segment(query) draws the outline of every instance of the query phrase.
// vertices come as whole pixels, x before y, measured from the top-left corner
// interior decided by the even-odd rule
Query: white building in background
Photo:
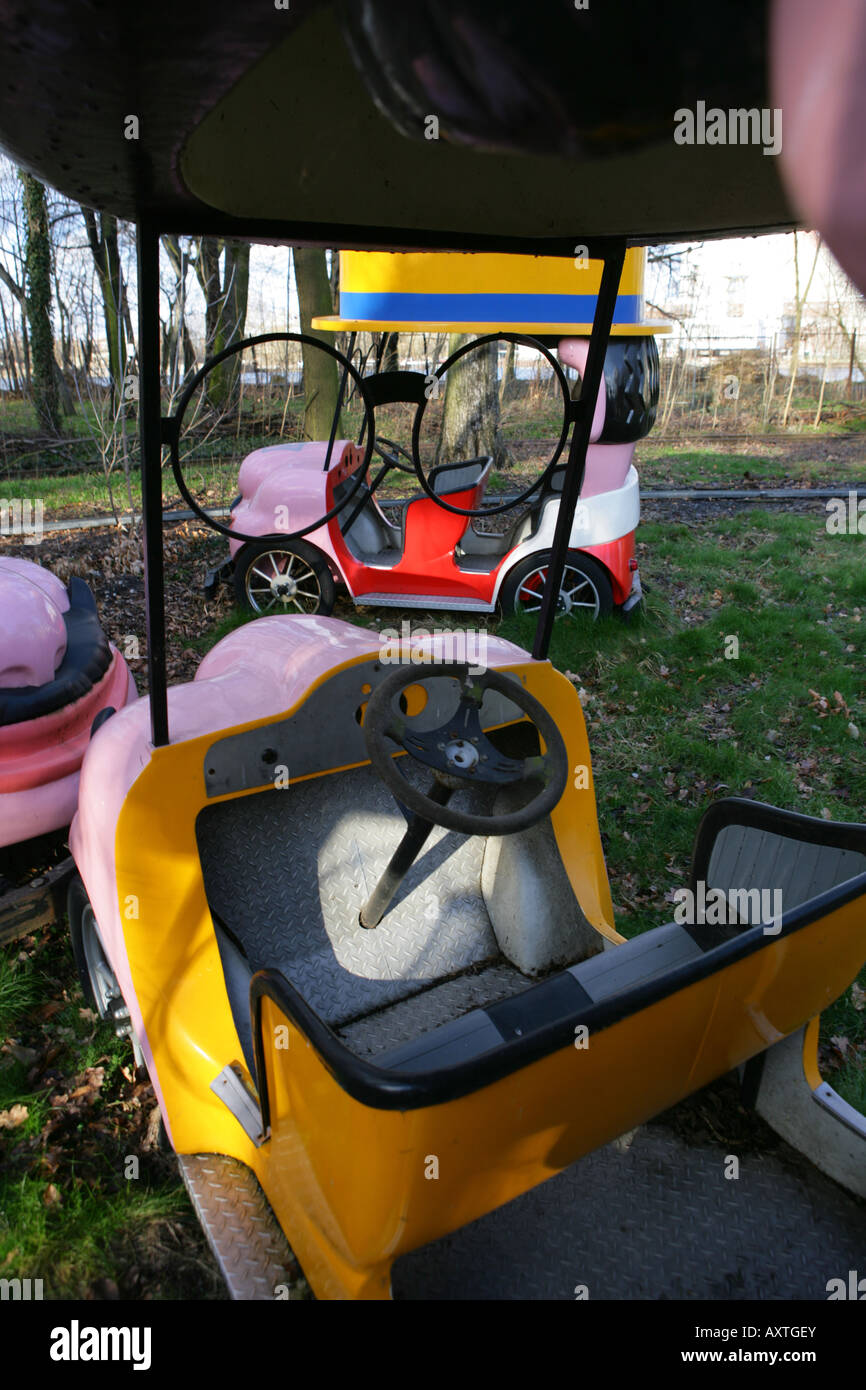
[[[657,341],[665,354],[687,347],[698,357],[715,356],[734,351],[775,351],[783,370],[791,350],[795,318],[794,234],[719,240],[648,250],[646,301],[671,319],[674,331]],[[822,376],[826,365],[827,380],[839,380],[848,376],[852,336],[856,358],[866,362],[866,302],[843,273],[831,254],[821,246],[802,316],[800,372]],[[801,297],[812,272],[817,242],[814,233],[800,232],[797,237]],[[851,380],[861,382],[865,377],[855,361]],[[675,260],[651,260],[660,253]]]

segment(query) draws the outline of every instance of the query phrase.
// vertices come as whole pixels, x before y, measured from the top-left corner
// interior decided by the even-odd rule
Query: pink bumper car
[[[96,720],[138,698],[134,680],[120,652],[111,645],[100,627],[93,596],[83,580],[73,577],[67,586],[41,565],[5,556],[0,559],[0,892],[0,939],[8,939],[44,920],[48,890],[57,888],[55,870],[20,887],[16,883],[32,864],[39,864],[62,839],[77,806],[80,767]]]

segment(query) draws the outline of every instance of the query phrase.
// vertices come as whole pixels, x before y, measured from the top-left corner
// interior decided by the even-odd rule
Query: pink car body
[[[169,732],[172,745],[275,716],[291,709],[318,681],[343,662],[380,653],[383,641],[379,633],[327,617],[277,615],[264,617],[229,634],[206,655],[191,682],[168,689]],[[143,698],[115,715],[100,728],[89,745],[82,767],[79,806],[71,827],[69,844],[99,925],[100,940],[129,1008],[132,1025],[161,1105],[161,1091],[128,960],[117,883],[115,847],[117,825],[127,793],[152,758],[166,755],[166,750],[152,748],[149,703]],[[505,667],[530,660],[525,652],[506,640],[488,637],[484,657],[487,668]],[[433,634],[405,649],[418,661],[422,653],[436,661],[453,661],[447,634]],[[167,890],[166,919],[171,919],[173,889]],[[197,861],[189,871],[201,872]]]
[[[82,600],[73,605],[68,588],[52,573],[31,562],[4,557],[0,562],[0,782],[0,848],[20,843],[70,824],[77,804],[80,768],[95,717],[109,705],[117,709],[138,698],[134,680],[121,654],[109,644],[108,659],[99,662],[105,669],[92,681],[84,669],[74,670],[74,653],[68,653],[69,620],[80,617],[88,629],[95,627],[95,613],[88,591],[81,581],[72,581],[73,596]],[[73,698],[63,701],[64,690]]]
[[[239,471],[238,484],[241,500],[232,513],[232,526],[243,533],[259,536],[298,531],[326,513],[334,504],[333,489],[353,473],[363,460],[363,451],[346,440],[334,442],[330,467],[324,472],[327,445],[325,441],[282,444],[258,449],[245,458]],[[343,577],[330,527],[325,523],[303,537],[326,555],[336,577]],[[230,553],[233,560],[244,542],[230,539]]]

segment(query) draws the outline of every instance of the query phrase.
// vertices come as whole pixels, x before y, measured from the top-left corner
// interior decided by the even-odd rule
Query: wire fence
[[[780,332],[762,339],[691,333],[677,341],[660,337],[660,399],[656,429],[667,434],[694,428],[764,432],[770,426],[794,428],[828,423],[842,426],[864,415],[866,400],[863,360],[866,354],[856,334],[840,333],[804,334],[797,352],[789,333]]]
[[[657,338],[660,357],[660,393],[654,435],[730,433],[764,435],[770,430],[847,429],[866,422],[865,352],[856,332],[816,333],[805,330],[797,353],[790,332],[781,330],[762,339],[726,336],[709,331]],[[113,470],[138,466],[137,407],[133,400],[119,406],[98,374],[67,382],[73,406],[60,439],[44,436],[37,428],[24,381],[0,380],[0,479]],[[242,353],[232,408],[223,412],[202,398],[189,419],[190,443],[199,457],[213,455],[214,465],[248,448],[304,438],[305,401],[301,345],[279,341],[258,345]],[[497,359],[500,428],[517,442],[559,432],[554,416],[559,389],[548,361],[522,347],[510,351],[504,343]],[[445,332],[400,334],[381,366],[435,374],[455,344]],[[361,375],[375,369],[376,344],[369,334],[337,335],[335,347],[350,354]],[[343,430],[362,422],[363,412],[350,378],[344,385]],[[382,432],[399,433],[399,420],[376,420]],[[170,412],[172,392],[166,379],[164,409]],[[567,372],[569,388],[580,390],[573,372]]]

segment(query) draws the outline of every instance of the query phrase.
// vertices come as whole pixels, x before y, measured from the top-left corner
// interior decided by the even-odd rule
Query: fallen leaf
[[[49,1183],[45,1189],[42,1196],[43,1204],[49,1207],[62,1204],[62,1199],[60,1191],[54,1183]]]
[[[866,991],[855,981],[851,987],[851,996],[853,1007],[858,1011],[863,1011],[866,1006]]]
[[[24,1065],[30,1066],[36,1061],[40,1054],[36,1049],[24,1047],[12,1042],[8,1042],[3,1045],[3,1051],[13,1056],[15,1060]]]
[[[16,1104],[7,1110],[0,1111],[0,1129],[12,1129],[17,1127],[27,1119],[29,1114],[28,1107],[22,1104]]]
[[[39,1021],[46,1021],[62,1010],[66,1006],[62,1001],[52,1000],[45,1003],[35,1010],[31,1016]]]

